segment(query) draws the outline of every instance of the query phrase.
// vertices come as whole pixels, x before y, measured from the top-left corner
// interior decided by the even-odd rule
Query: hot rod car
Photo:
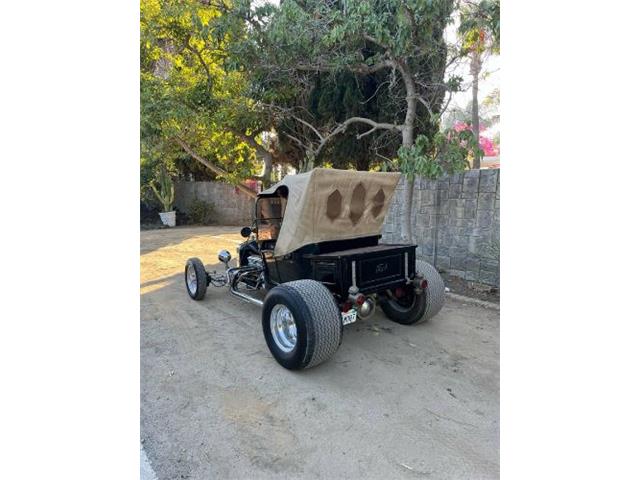
[[[288,177],[256,196],[254,225],[242,228],[240,233],[247,240],[238,247],[238,266],[230,266],[231,254],[223,249],[217,257],[225,266],[225,273],[207,272],[200,258],[190,258],[185,265],[185,281],[188,294],[195,300],[203,300],[208,286],[228,286],[232,295],[262,307],[262,324],[265,340],[274,358],[286,369],[299,369],[312,367],[330,358],[341,344],[344,326],[372,315],[378,305],[389,319],[408,326],[433,317],[443,307],[445,287],[442,279],[434,266],[416,259],[416,244],[380,244],[383,221],[401,174],[319,169]]]

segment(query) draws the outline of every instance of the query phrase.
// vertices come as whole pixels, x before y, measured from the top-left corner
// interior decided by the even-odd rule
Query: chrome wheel
[[[285,305],[277,304],[272,308],[270,315],[270,326],[272,337],[277,345],[282,351],[287,353],[292,351],[295,347],[297,340],[297,329],[293,315]]]
[[[187,284],[189,291],[192,295],[196,295],[198,284],[197,277],[194,265],[191,262],[188,264],[186,278],[187,276]]]
[[[389,300],[389,302],[392,302],[397,310],[405,312],[410,312],[414,307],[416,303],[417,296],[413,288],[407,288],[403,295],[400,297],[392,296]]]

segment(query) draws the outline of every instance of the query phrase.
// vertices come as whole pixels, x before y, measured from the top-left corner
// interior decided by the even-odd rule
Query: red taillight
[[[342,310],[345,314],[346,313],[352,308],[352,304],[350,302],[346,302],[343,305]]]
[[[365,295],[361,294],[358,294],[356,297],[356,304],[360,306],[363,305],[366,299]]]
[[[420,283],[420,288],[422,289],[426,289],[428,285],[427,281],[426,279],[422,279]]]

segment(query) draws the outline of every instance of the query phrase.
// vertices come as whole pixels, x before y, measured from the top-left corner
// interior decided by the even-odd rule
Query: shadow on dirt
[[[262,334],[261,309],[230,295],[227,287],[209,287],[203,301],[194,301],[187,295],[183,274],[184,262],[191,256],[202,256],[208,270],[224,271],[216,259],[216,241],[206,237],[204,228],[157,241],[141,264],[140,367],[141,441],[159,478],[299,478],[315,476],[323,478],[363,478],[365,472],[377,472],[379,479],[406,476],[408,466],[416,472],[427,472],[435,478],[496,478],[499,472],[499,337],[497,312],[450,301],[431,322],[415,326],[394,324],[377,311],[371,319],[345,327],[342,345],[330,360],[312,369],[294,372],[283,369],[271,356]],[[239,236],[235,227],[229,227],[220,246]],[[364,459],[365,467],[353,459]]]

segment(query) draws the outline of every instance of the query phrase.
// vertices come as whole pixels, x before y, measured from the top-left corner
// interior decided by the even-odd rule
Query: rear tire
[[[198,301],[203,299],[206,293],[208,284],[206,271],[202,262],[199,258],[191,258],[186,262],[185,269],[185,283],[188,294],[193,299]]]
[[[335,353],[341,344],[343,331],[342,319],[333,296],[326,287],[317,281],[305,279],[281,284],[271,289],[265,299],[262,312],[263,331],[267,345],[273,356],[284,368],[295,370],[312,367],[325,361]]]
[[[426,280],[428,285],[425,292],[426,296],[426,308],[423,320],[428,320],[436,315],[443,307],[445,299],[445,285],[441,276],[434,266],[424,261],[416,261],[416,268],[417,272],[421,273]]]
[[[428,320],[437,314],[441,309],[444,303],[445,295],[445,287],[442,278],[436,269],[431,265],[423,261],[416,260],[416,272],[423,275],[427,282],[427,289],[421,294],[415,294],[412,288],[403,299],[388,298],[381,302],[381,307],[387,317],[391,320],[402,324],[409,325]]]
[[[409,325],[417,323],[423,319],[426,309],[426,295],[424,292],[419,295],[415,293],[414,288],[407,288],[406,294],[401,298],[386,298],[380,302],[381,309],[390,320],[402,324]]]

